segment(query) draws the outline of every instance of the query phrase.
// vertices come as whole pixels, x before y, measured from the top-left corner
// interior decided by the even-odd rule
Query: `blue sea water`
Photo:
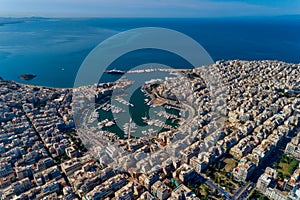
[[[38,18],[16,19],[0,18],[0,77],[10,80],[37,85],[56,87],[72,87],[78,69],[84,59],[92,49],[102,41],[122,31],[140,27],[162,27],[177,30],[193,38],[205,48],[214,60],[227,59],[259,60],[269,59],[295,63],[300,63],[300,19],[298,15],[293,17],[236,18],[212,19],[118,19],[101,18],[93,19],[48,19]],[[110,68],[114,68],[121,65],[127,67],[150,62],[158,62],[181,68],[188,64],[185,61],[169,53],[155,50],[147,50],[130,53],[115,61]],[[25,73],[38,75],[35,79],[28,81],[20,80],[18,76]],[[109,81],[112,76],[107,76],[103,81]]]

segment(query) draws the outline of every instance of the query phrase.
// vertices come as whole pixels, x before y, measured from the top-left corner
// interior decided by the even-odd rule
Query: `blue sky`
[[[0,16],[10,17],[31,16],[58,17],[221,17],[244,16],[256,16],[289,15],[300,14],[300,0],[0,0]]]

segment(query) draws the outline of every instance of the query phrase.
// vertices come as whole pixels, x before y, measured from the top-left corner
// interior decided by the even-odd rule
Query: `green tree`
[[[233,181],[233,173],[230,173],[230,180]]]

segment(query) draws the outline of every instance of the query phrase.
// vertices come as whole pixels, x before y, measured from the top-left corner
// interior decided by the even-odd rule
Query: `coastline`
[[[233,59],[227,60],[222,59],[215,61],[214,65],[215,64],[218,62],[224,62],[222,61],[231,62],[237,61],[242,62],[275,62],[284,63],[288,65],[300,65],[300,62],[298,63],[287,62],[278,60],[268,60],[270,59],[264,60],[247,60],[237,59]],[[17,80],[7,80],[0,76],[0,81],[11,81],[21,85],[25,85],[31,87],[47,88],[52,89],[56,89],[60,90],[65,89],[71,90],[75,88],[71,87],[58,87],[50,86],[38,85],[27,83],[23,83]],[[140,72],[136,70],[130,70],[125,73],[128,73],[132,74],[135,73],[149,73],[147,72]],[[190,69],[170,69],[176,71],[181,71],[188,70]],[[104,83],[107,83],[112,82],[110,81],[106,82]],[[196,67],[198,68],[202,67],[201,65],[200,67]],[[150,69],[148,70],[152,70],[154,69]],[[157,69],[158,71],[161,69]],[[89,85],[85,85],[83,86],[87,86]],[[161,70],[164,71],[164,69]],[[167,69],[166,71],[168,71]]]

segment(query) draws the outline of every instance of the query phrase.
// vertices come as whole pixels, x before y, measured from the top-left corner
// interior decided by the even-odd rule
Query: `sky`
[[[300,14],[300,0],[0,0],[0,17],[22,17],[26,16],[55,17],[223,17],[246,16],[267,16],[290,15],[295,15]]]

